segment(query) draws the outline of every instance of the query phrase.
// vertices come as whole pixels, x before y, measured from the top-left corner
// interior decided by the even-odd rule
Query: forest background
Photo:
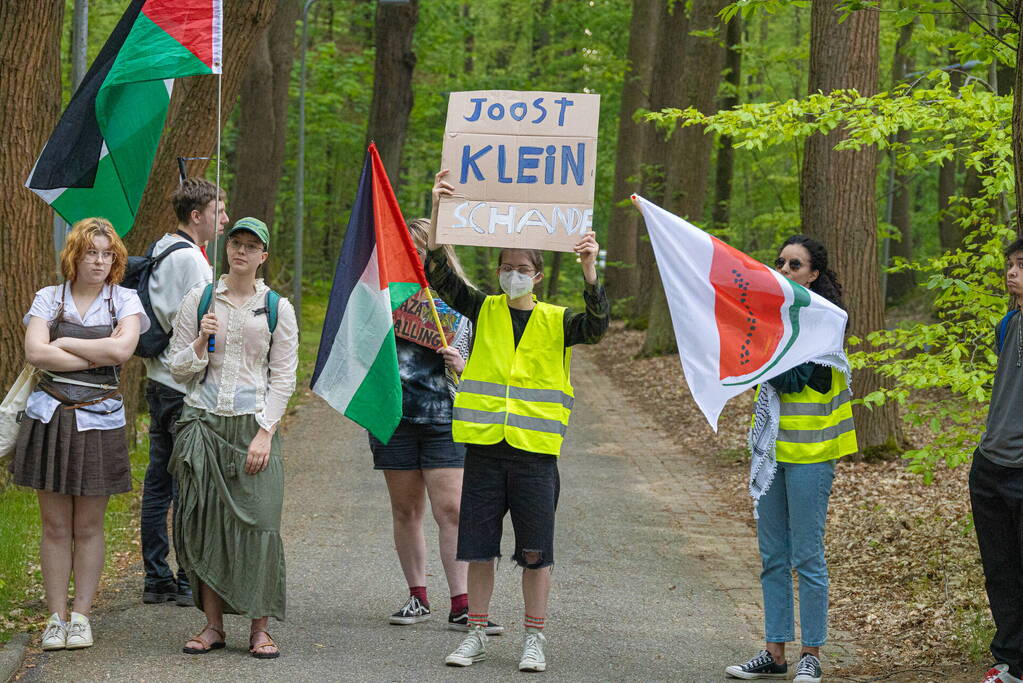
[[[427,214],[440,155],[448,92],[483,88],[600,93],[601,105],[594,225],[607,257],[604,275],[617,318],[641,338],[635,355],[652,358],[675,351],[670,320],[643,224],[625,200],[635,190],[769,263],[783,238],[800,231],[823,240],[845,287],[858,400],[856,416],[864,460],[898,460],[921,484],[966,461],[981,431],[993,373],[992,326],[1007,310],[1000,249],[1018,230],[1023,140],[1018,64],[1021,6],[1006,0],[738,0],[524,0],[375,2],[371,0],[234,0],[225,4],[224,179],[230,216],[256,215],[271,224],[273,253],[266,276],[282,292],[294,291],[300,56],[303,9],[307,14],[302,288],[313,307],[321,304],[329,288],[368,141],[375,139],[407,219]],[[0,3],[0,170],[0,381],[6,387],[21,368],[22,317],[36,289],[55,281],[51,209],[21,185],[71,94],[74,0]],[[215,151],[215,80],[194,77],[178,82],[150,182],[127,244],[133,254],[174,225],[166,198],[177,182],[176,157],[210,157]],[[575,264],[551,253],[544,296],[561,303],[578,305],[582,282]],[[124,10],[126,0],[90,0],[86,51],[90,63]],[[483,248],[458,248],[471,280],[492,287],[495,254]],[[129,404],[141,404],[137,366],[126,384]],[[207,160],[188,162],[192,174],[212,174]]]

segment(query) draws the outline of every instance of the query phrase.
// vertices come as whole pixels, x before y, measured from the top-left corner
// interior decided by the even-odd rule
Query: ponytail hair
[[[794,235],[786,240],[781,246],[780,250],[789,245],[795,244],[804,247],[810,255],[810,266],[812,270],[818,271],[818,277],[809,285],[809,289],[843,309],[845,308],[842,298],[842,288],[835,273],[830,269],[827,250],[821,243],[805,235]]]

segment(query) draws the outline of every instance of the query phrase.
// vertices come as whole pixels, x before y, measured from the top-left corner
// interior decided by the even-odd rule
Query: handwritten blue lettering
[[[527,175],[524,171],[530,169],[535,169],[539,167],[539,159],[534,157],[542,154],[544,150],[540,147],[533,147],[525,146],[519,148],[518,161],[518,170],[517,183],[522,184],[532,184],[537,182],[536,175]]]
[[[573,158],[571,146],[565,145],[562,146],[562,167],[561,184],[564,185],[568,183],[568,175],[570,167],[577,186],[583,186],[585,163],[585,143],[578,143],[577,148],[577,155]]]
[[[471,168],[478,181],[484,181],[484,176],[476,162],[481,157],[492,149],[491,145],[486,146],[474,154],[470,154],[470,145],[464,145],[463,150],[460,177],[460,183],[463,184],[467,182],[469,170]]]
[[[553,102],[562,106],[559,113],[558,124],[559,127],[564,125],[565,111],[567,106],[574,106],[574,101],[569,100],[563,96]]]
[[[486,98],[478,97],[480,98],[470,98],[470,102],[475,103],[475,108],[471,116],[463,117],[466,121],[472,122],[478,120],[481,114],[482,110],[482,105],[486,100]]]
[[[513,179],[505,174],[506,166],[506,150],[505,145],[498,145],[498,160],[497,164],[498,178],[498,182],[507,184],[513,182]]]

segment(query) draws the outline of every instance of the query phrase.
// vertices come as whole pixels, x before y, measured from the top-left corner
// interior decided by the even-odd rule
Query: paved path
[[[143,606],[138,598],[142,580],[136,575],[107,589],[93,618],[97,645],[79,652],[32,653],[20,678],[25,681],[93,680],[172,681],[214,680],[359,681],[523,680],[516,667],[521,650],[521,602],[518,573],[507,561],[500,566],[491,617],[509,627],[508,634],[492,638],[488,660],[465,670],[444,667],[442,658],[459,643],[462,635],[445,629],[447,591],[436,552],[435,527],[428,521],[430,594],[438,609],[433,621],[409,627],[389,626],[385,618],[401,604],[406,592],[392,546],[389,509],[382,475],[373,471],[364,433],[315,398],[299,409],[285,436],[287,482],[283,530],[288,564],[288,622],[270,626],[284,653],[278,661],[257,661],[246,655],[247,621],[228,616],[228,649],[200,657],[182,655],[181,644],[204,622],[198,611],[166,605]],[[562,490],[557,529],[557,563],[549,619],[548,677],[560,681],[723,681],[723,666],[755,651],[759,604],[753,536],[747,528],[716,515],[709,488],[698,469],[628,406],[582,350],[573,367],[578,399],[562,464]],[[510,522],[506,522],[505,555],[511,555]]]

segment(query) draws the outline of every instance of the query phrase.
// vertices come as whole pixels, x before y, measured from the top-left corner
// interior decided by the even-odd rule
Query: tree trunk
[[[715,109],[725,55],[721,45],[722,26],[717,16],[728,0],[693,0],[687,33],[678,39],[683,45],[681,72],[684,76],[678,105],[694,107],[703,113],[712,113]],[[697,127],[676,129],[665,146],[668,154],[664,180],[664,205],[667,210],[697,223],[702,223],[709,180],[713,138]],[[662,286],[658,286],[651,294],[649,323],[641,355],[659,355],[676,351],[677,347],[666,297]]]
[[[681,92],[683,47],[687,38],[689,22],[683,4],[660,2],[657,23],[657,46],[654,52],[649,93],[649,108],[654,111],[681,104]],[[630,321],[634,327],[646,328],[648,324],[652,293],[661,289],[652,249],[644,224],[639,220],[637,234],[637,261],[639,273],[639,290],[628,308]],[[667,158],[666,134],[648,124],[644,124],[648,129],[644,136],[644,150],[641,157],[642,163],[641,193],[654,203],[664,204],[664,174]]]
[[[728,226],[730,218],[730,206],[734,165],[734,152],[731,136],[721,136],[717,155],[714,204],[713,208],[712,225],[719,228]],[[737,13],[729,22],[726,29],[726,39],[727,51],[725,61],[726,74],[725,79],[730,89],[720,101],[720,109],[727,110],[734,108],[739,104],[739,91],[741,84],[741,59],[742,25],[741,14]]]
[[[1016,230],[1018,235],[1023,236],[1023,218],[1020,214],[1023,206],[1023,69],[1019,68],[1020,60],[1023,56],[1023,21],[1020,21],[1017,54],[1017,66],[1015,74],[1015,81],[1012,122],[1012,139],[1013,161],[1015,176],[1016,222]]]
[[[282,243],[281,229],[275,229],[275,210],[285,151],[287,132],[290,77],[295,54],[295,26],[301,12],[300,0],[281,0],[270,26],[256,39],[242,81],[240,91],[238,129],[235,145],[234,181],[227,207],[233,217],[254,216],[266,222],[273,237],[271,242],[279,247]],[[268,284],[275,286],[275,275],[279,272],[281,258],[270,259],[266,267]]]
[[[957,193],[957,177],[958,163],[953,158],[943,162],[939,168],[937,194],[938,194],[939,240],[942,251],[949,251],[961,247],[963,243],[963,232],[961,227],[955,219],[953,210],[949,199]]]
[[[912,175],[895,171],[891,204],[891,223],[899,232],[899,239],[890,241],[890,256],[910,260],[913,256],[913,241],[911,219],[912,185]],[[908,53],[913,32],[914,24],[910,23],[902,27],[895,48],[892,70],[892,81],[893,85],[904,81],[907,74],[914,70],[912,56]],[[915,289],[915,276],[912,270],[887,274],[886,302],[899,302]],[[910,135],[908,130],[900,130],[896,137],[896,142],[902,145],[908,144]],[[890,157],[890,163],[897,164],[893,153]]]
[[[412,0],[407,4],[378,3],[375,27],[375,43],[376,49],[373,93],[367,133],[367,144],[375,142],[385,169],[396,192],[400,184],[401,157],[413,101],[412,78],[416,57],[412,45],[414,31],[418,18],[418,0]]]
[[[633,121],[633,115],[638,109],[650,106],[648,94],[657,35],[654,23],[659,15],[659,6],[665,4],[662,0],[633,0],[628,57],[629,69],[624,78],[619,116],[613,205],[607,243],[606,289],[611,300],[620,300],[636,296],[640,280],[637,265],[637,235],[640,218],[637,210],[629,203],[620,206],[638,187],[645,142],[649,126]]]
[[[4,200],[0,204],[0,336],[0,388],[5,394],[24,364],[24,327],[21,321],[39,288],[56,283],[52,234],[53,213],[48,205],[23,185],[58,119],[61,103],[61,35],[65,2],[61,0],[41,0],[34,2],[0,2],[0,166],[0,186]]]
[[[877,219],[875,190],[878,150],[870,146],[857,151],[835,151],[834,146],[846,136],[845,131],[837,130],[825,136],[815,135],[807,139],[801,178],[801,213],[804,232],[822,241],[830,253],[832,266],[844,283],[844,298],[850,314],[849,332],[861,338],[884,326],[884,300],[879,285],[879,268],[877,256]],[[809,91],[829,93],[836,89],[855,88],[862,96],[876,94],[878,78],[879,14],[874,11],[855,11],[841,23],[837,0],[812,0]],[[870,454],[896,451],[903,445],[897,405],[890,402],[872,411],[858,406],[854,410],[861,451]],[[860,370],[854,374],[855,393],[859,396],[865,396],[891,382],[872,371]]]

